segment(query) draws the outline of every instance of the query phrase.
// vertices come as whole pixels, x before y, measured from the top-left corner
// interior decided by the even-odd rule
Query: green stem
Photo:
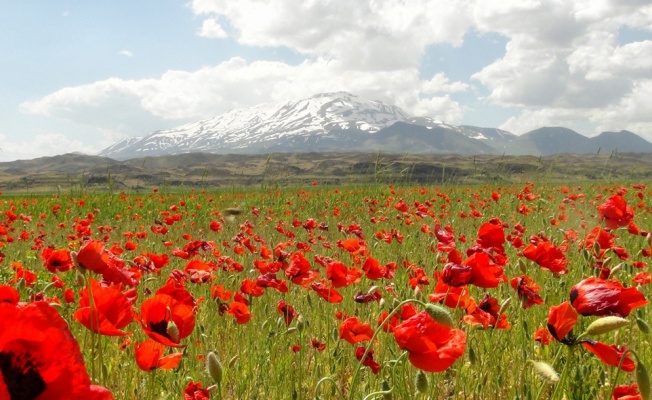
[[[555,387],[552,397],[553,400],[557,398],[558,392],[563,396],[563,391],[566,379],[568,372],[568,368],[571,363],[572,356],[573,352],[573,346],[568,346],[568,357],[566,361],[559,381]]]

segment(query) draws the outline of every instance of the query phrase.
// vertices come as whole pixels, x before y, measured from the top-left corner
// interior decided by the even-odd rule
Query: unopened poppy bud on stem
[[[615,316],[607,316],[598,319],[592,322],[585,331],[585,335],[591,336],[604,334],[628,325],[630,320]]]
[[[428,389],[428,382],[427,377],[423,371],[422,370],[418,370],[418,371],[415,378],[415,385],[418,391],[423,394],[427,393]]]
[[[174,343],[178,343],[180,339],[180,333],[178,328],[176,324],[174,321],[170,321],[167,327],[167,333],[169,337]]]
[[[519,259],[518,262],[521,273],[526,274],[526,266],[525,262],[521,259]]]
[[[214,352],[210,352],[207,356],[207,369],[215,383],[219,385],[221,382],[223,374],[223,369],[218,357]]]
[[[650,333],[650,329],[648,324],[642,319],[637,317],[636,320],[637,325],[640,331],[644,333],[644,334],[648,334]]]
[[[652,393],[650,378],[650,376],[644,364],[637,358],[637,364],[635,374],[638,387],[641,396],[643,400],[650,400]]]
[[[305,322],[302,316],[300,314],[297,318],[297,322],[296,326],[297,330],[301,333],[304,330],[305,326]]]
[[[450,327],[454,327],[455,323],[452,317],[448,311],[442,307],[437,305],[431,304],[427,304],[425,309],[428,314],[432,319],[441,324]]]

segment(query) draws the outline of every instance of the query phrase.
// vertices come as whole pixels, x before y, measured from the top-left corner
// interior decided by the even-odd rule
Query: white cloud
[[[44,133],[36,135],[33,139],[27,140],[13,140],[0,133],[0,161],[14,160],[19,159],[31,159],[36,157],[49,156],[60,154],[75,152],[80,152],[88,154],[96,153],[101,147],[89,145],[79,140],[71,139],[65,135],[60,133]]]
[[[128,50],[122,50],[118,53],[121,55],[128,57],[133,57],[133,52]]]
[[[210,18],[203,21],[202,26],[198,34],[200,36],[210,38],[215,38],[220,39],[228,37],[228,35],[221,25],[219,23],[217,19],[213,18]]]

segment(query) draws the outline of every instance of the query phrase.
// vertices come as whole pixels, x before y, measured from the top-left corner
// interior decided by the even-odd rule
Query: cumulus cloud
[[[228,35],[221,25],[219,23],[217,19],[214,18],[204,19],[201,29],[198,31],[199,36],[210,38],[215,38],[219,39],[226,38]]]
[[[651,131],[649,98],[652,93],[652,40],[621,44],[617,34],[623,26],[652,31],[652,5],[642,0],[565,0],[553,1],[531,0],[340,0],[318,1],[292,0],[191,0],[190,9],[202,20],[197,35],[217,39],[231,37],[240,45],[256,47],[284,47],[305,57],[299,64],[236,57],[192,71],[170,70],[160,76],[139,80],[110,79],[63,89],[21,105],[22,111],[72,120],[117,136],[140,135],[177,123],[212,117],[234,108],[247,107],[274,100],[303,98],[317,93],[344,90],[371,99],[398,105],[411,114],[431,117],[453,123],[461,122],[467,109],[457,98],[461,92],[485,93],[480,102],[493,106],[500,105],[520,111],[502,124],[501,128],[520,133],[546,125],[560,125],[585,128],[589,122],[596,129],[628,129],[644,134]],[[507,39],[504,55],[474,73],[470,82],[452,81],[442,70],[423,78],[421,64],[428,47],[444,43],[459,47],[470,30],[481,33],[498,33]]]
[[[5,135],[0,132],[0,161],[14,160],[19,159],[30,159],[43,156],[50,156],[73,152],[80,152],[88,154],[93,154],[102,148],[86,144],[79,140],[71,139],[65,135],[60,133],[44,133],[36,135],[33,139],[27,140],[14,140],[10,139]]]
[[[121,55],[128,57],[133,57],[133,52],[132,52],[128,50],[122,50],[118,53]]]

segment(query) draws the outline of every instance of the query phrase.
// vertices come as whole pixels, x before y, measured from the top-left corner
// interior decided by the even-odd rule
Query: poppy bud
[[[382,391],[386,393],[383,394],[383,400],[392,400],[391,388],[387,382],[388,381],[383,381],[382,386]]]
[[[455,323],[452,317],[448,311],[442,307],[437,305],[431,304],[427,304],[425,308],[429,316],[435,321],[443,325],[450,327],[454,327]]]
[[[528,360],[532,363],[536,373],[542,378],[552,383],[556,383],[560,380],[558,373],[548,364],[544,362]]]
[[[168,322],[167,331],[168,336],[172,342],[177,343],[179,342],[180,338],[180,333],[178,328],[175,322],[173,321]]]
[[[637,358],[637,365],[635,373],[638,389],[643,400],[650,400],[652,390],[651,389],[650,377],[645,366]]]
[[[520,271],[524,274],[526,274],[526,266],[525,262],[521,259],[519,258],[518,262]]]
[[[498,313],[499,315],[503,313],[506,308],[508,307],[511,302],[511,297],[509,297],[505,299],[501,305]]]
[[[646,242],[648,246],[652,246],[652,233],[648,233],[646,236]]]
[[[214,352],[209,352],[206,359],[207,361],[206,366],[207,364],[207,369],[209,373],[213,379],[215,383],[219,385],[221,382],[223,373],[223,369],[218,357]]]
[[[379,302],[379,306],[381,309],[385,307],[384,306],[386,302],[384,298],[381,298]]]
[[[378,286],[373,286],[368,290],[368,294],[371,294],[380,289],[379,288]]]
[[[297,322],[296,326],[297,330],[301,333],[304,330],[305,324],[303,317],[300,314],[297,318]]]
[[[420,301],[423,301],[423,294],[421,289],[420,286],[416,286],[414,290],[414,298]]]
[[[650,333],[650,329],[647,323],[642,319],[637,317],[636,320],[637,325],[640,331],[644,333],[644,334],[648,334]]]
[[[614,316],[607,316],[598,319],[592,322],[588,327],[585,332],[585,334],[591,336],[603,334],[620,328],[629,324],[628,320],[620,317]]]
[[[422,370],[418,370],[418,371],[415,378],[415,385],[419,393],[425,394],[428,390],[428,382],[427,377],[423,371]]]
[[[612,257],[610,256],[606,258],[605,258],[602,263],[603,268],[604,267],[607,267],[610,263],[612,261]]]
[[[298,330],[297,327],[290,327],[286,330],[286,334],[290,334]]]
[[[242,210],[238,208],[232,207],[224,210],[223,213],[228,216],[232,216],[239,215],[242,213]]]
[[[85,286],[85,282],[86,282],[85,278],[82,272],[78,271],[77,272],[75,276],[75,283],[76,285],[81,287]]]
[[[600,244],[596,241],[594,244],[593,249],[595,255],[599,255],[600,253],[601,248]]]
[[[306,296],[307,303],[310,309],[312,306],[312,302],[311,297],[309,293],[307,293]]]
[[[17,284],[17,286],[16,288],[18,292],[21,292],[25,287],[25,279],[21,278],[20,278]]]
[[[235,355],[229,360],[228,367],[231,368],[234,366],[239,356],[237,355]]]
[[[468,355],[469,357],[469,361],[472,365],[476,363],[476,356],[474,350],[472,349],[474,348],[469,346],[469,351]]]
[[[612,276],[616,274],[621,268],[622,270],[623,263],[620,263],[618,264],[612,268],[610,272],[610,276]]]

